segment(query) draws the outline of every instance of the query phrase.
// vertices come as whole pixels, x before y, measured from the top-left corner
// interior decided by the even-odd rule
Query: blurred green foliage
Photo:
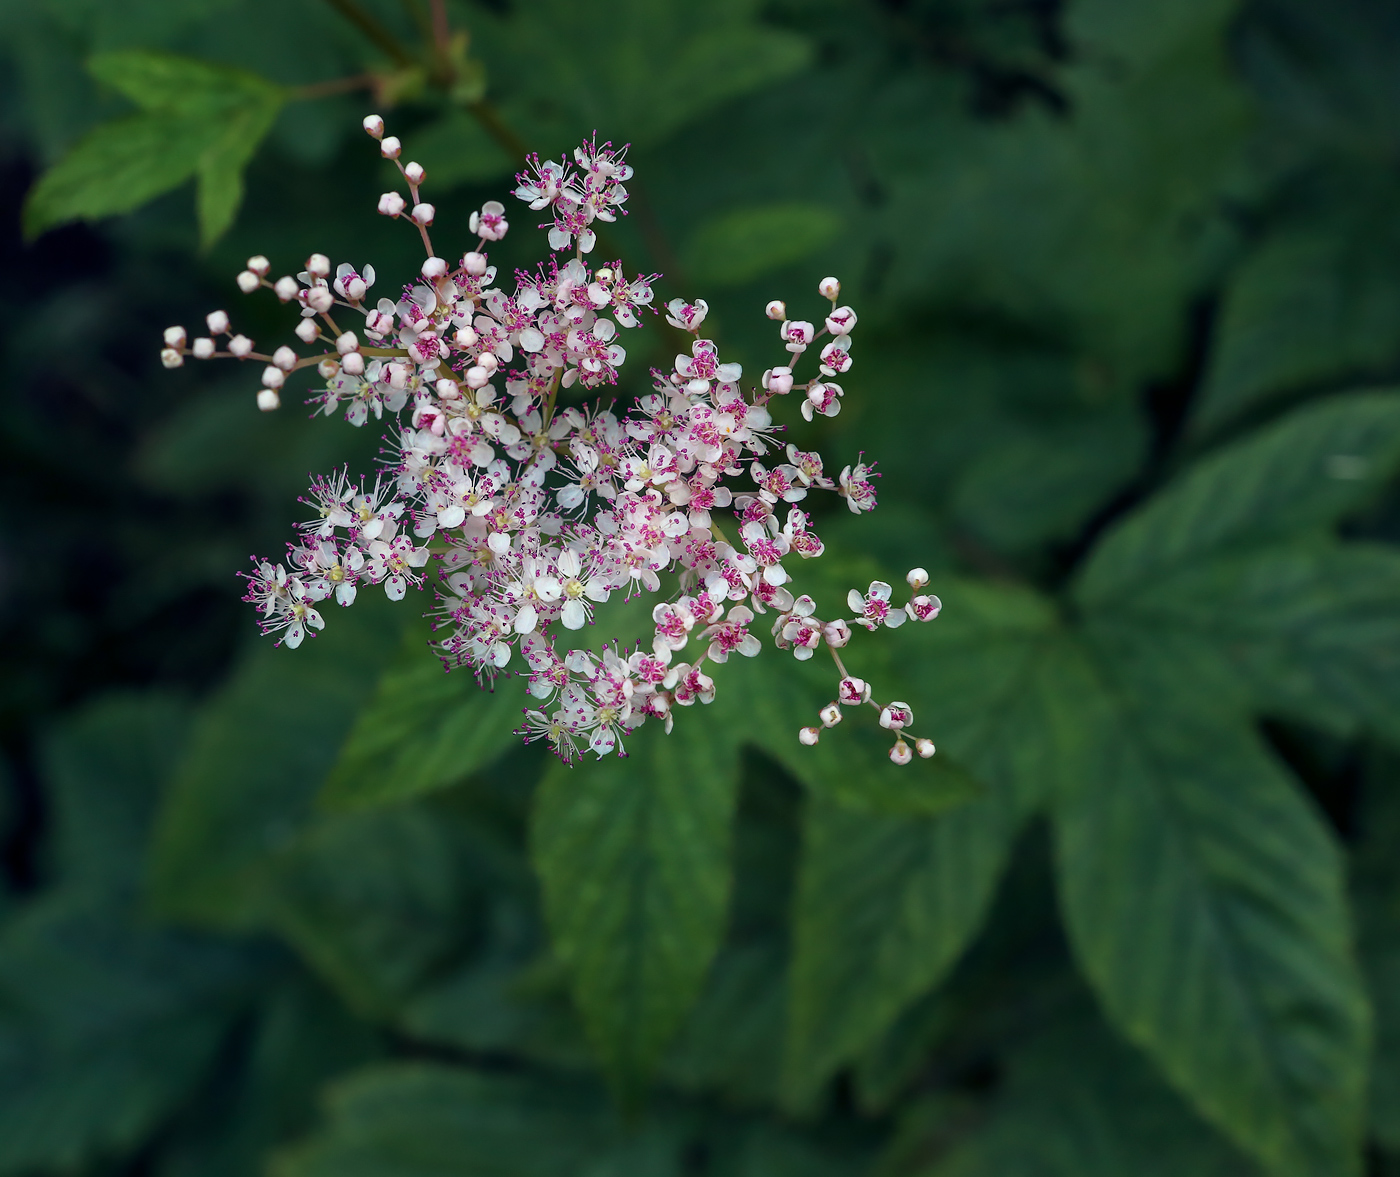
[[[500,1174],[1330,1177],[1400,1171],[1400,723],[1400,239],[1394,223],[1400,155],[1400,16],[1380,0],[1010,0],[632,0],[602,8],[557,0],[450,2],[446,39],[419,0],[4,0],[5,388],[0,457],[0,659],[0,1174],[436,1177]],[[725,667],[714,706],[637,737],[629,759],[562,770],[506,735],[524,693],[442,675],[414,606],[367,599],[296,653],[255,641],[233,577],[249,550],[277,550],[308,471],[374,462],[375,430],[254,412],[247,373],[158,369],[159,329],[235,299],[231,274],[256,251],[284,270],[314,249],[391,274],[412,272],[416,240],[372,211],[390,176],[357,128],[377,108],[423,164],[444,230],[505,190],[521,150],[557,153],[587,134],[633,143],[635,207],[606,243],[672,295],[708,298],[725,352],[755,372],[774,360],[767,299],[797,305],[830,272],[861,314],[862,344],[841,417],[793,427],[798,443],[880,460],[882,506],[872,517],[824,516],[819,597],[922,563],[946,605],[939,620],[861,648],[862,668],[912,702],[940,754],[897,771],[871,731],[803,750],[793,738],[831,688],[816,669],[771,658]],[[650,326],[631,349],[638,368],[665,360],[668,338]],[[277,329],[273,310],[249,302],[238,325],[257,338]],[[499,257],[514,265],[532,231],[522,209]]]

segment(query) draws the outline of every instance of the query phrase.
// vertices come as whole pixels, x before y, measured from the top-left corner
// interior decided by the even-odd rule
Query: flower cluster
[[[628,353],[618,337],[652,308],[654,275],[626,276],[619,261],[593,268],[583,260],[598,244],[594,222],[611,222],[627,200],[625,151],[589,141],[563,161],[530,159],[514,194],[548,219],[550,258],[499,286],[486,249],[509,231],[504,206],[492,200],[470,218],[475,244],[462,255],[438,256],[429,233],[437,212],[420,196],[424,168],[400,161],[401,145],[373,115],[364,126],[401,173],[410,194],[384,193],[378,211],[415,228],[428,254],[417,279],[395,299],[370,300],[376,272],[313,253],[300,274],[271,280],[267,258],[250,258],[237,283],[246,294],[265,288],[301,312],[296,335],[314,354],[283,345],[266,355],[233,329],[223,310],[207,316],[208,335],[191,340],[179,326],[165,332],[164,364],[227,357],[264,364],[258,407],[272,411],[290,374],[314,367],[313,405],[326,416],[343,409],[353,426],[390,415],[389,460],[371,488],[343,471],[314,481],[305,502],[310,510],[284,564],[256,560],[246,599],[259,609],[262,627],[293,648],[325,623],[318,606],[332,598],[347,607],[365,582],[400,600],[435,569],[437,650],[450,667],[468,667],[484,682],[517,667],[538,707],[525,711],[524,738],[546,738],[561,758],[623,751],[623,736],[651,718],[671,731],[675,709],[714,699],[710,666],[760,653],[759,614],[771,614],[773,645],[803,660],[825,647],[839,676],[837,697],[798,738],[810,745],[850,707],[872,705],[894,737],[893,762],[934,754],[932,742],[908,735],[912,712],[905,702],[879,703],[841,659],[855,625],[873,630],[936,617],[938,598],[920,594],[898,607],[882,581],[849,595],[850,618],[819,619],[812,597],[792,592],[792,568],[825,551],[802,504],[814,492],[834,493],[858,514],[876,506],[873,464],[858,460],[829,475],[822,455],[779,443],[773,403],[794,394],[806,419],[839,413],[857,318],[831,277],[818,286],[828,307],[820,322],[790,319],[782,302],[767,305],[786,356],[745,392],[740,364],[722,361],[716,344],[701,334],[709,307],[676,299],[666,306],[668,324],[691,338],[668,371],[652,370],[652,391],[624,409],[595,400],[561,404],[561,393],[614,384]],[[629,645],[610,638],[590,648],[576,637],[614,595],[656,594],[651,633]],[[817,373],[801,380],[795,370],[812,349]],[[917,595],[928,575],[916,568],[907,579]]]

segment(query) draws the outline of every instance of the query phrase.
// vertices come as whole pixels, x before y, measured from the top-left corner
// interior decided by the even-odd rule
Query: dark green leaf
[[[154,694],[111,696],[84,709],[50,734],[44,745],[44,771],[50,787],[55,827],[55,863],[60,881],[67,886],[91,886],[100,894],[130,894],[140,881],[144,850],[162,789],[183,750],[190,723],[189,708],[171,696]]]
[[[99,1153],[133,1149],[198,1085],[235,1013],[241,991],[250,981],[248,959],[234,949],[194,938],[132,928],[98,900],[72,893],[36,902],[11,921],[0,938],[0,1172],[8,1174],[58,1167],[71,1168]]]
[[[1214,1123],[1277,1174],[1321,1177],[1360,1172],[1361,1119],[1370,1017],[1354,959],[1338,849],[1318,817],[1255,738],[1185,681],[1171,697],[1158,688],[1145,698],[1108,695],[1082,712],[1097,747],[1086,776],[1061,788],[1053,815],[1063,911],[1076,954],[1114,1024],[1151,1055],[1171,1081]]]
[[[158,822],[152,869],[153,892],[161,909],[180,918],[221,927],[246,927],[261,922],[269,871],[277,855],[291,844],[312,813],[314,799],[355,716],[398,645],[403,624],[412,617],[412,601],[393,607],[376,598],[362,598],[352,610],[335,613],[325,633],[294,651],[265,644],[252,653],[200,715]]]
[[[468,904],[470,894],[441,819],[421,808],[401,807],[386,812],[344,815],[322,821],[302,838],[279,867],[270,905],[273,922],[314,968],[362,1015],[382,1016],[398,1008],[469,935]]]
[[[334,1087],[330,1101],[330,1121],[325,1131],[282,1156],[273,1168],[274,1177],[447,1177],[454,1174],[490,1173],[499,1177],[537,1177],[570,1172],[626,1173],[630,1177],[672,1177],[676,1146],[669,1136],[649,1126],[628,1133],[611,1119],[600,1091],[590,1087],[558,1085],[512,1076],[488,1076],[448,1067],[425,1064],[400,1064],[366,1071]]]
[[[649,725],[629,738],[631,756],[551,769],[540,788],[532,834],[533,856],[543,884],[544,900],[556,952],[573,974],[575,997],[607,1073],[625,1094],[634,1095],[695,999],[721,939],[730,884],[730,830],[738,777],[735,751],[700,722],[702,715],[682,714],[669,737]]]
[[[144,110],[213,115],[226,108],[246,105],[280,105],[283,93],[282,88],[256,74],[187,57],[141,49],[132,49],[94,55],[88,62],[88,70],[98,81],[113,87]]]
[[[271,127],[281,108],[281,96],[274,94],[265,99],[252,102],[230,114],[217,139],[201,156],[198,169],[197,209],[201,242],[207,249],[231,226],[241,203],[243,194],[243,171]]]
[[[1095,606],[1124,596],[1183,563],[1326,528],[1368,498],[1389,477],[1400,457],[1400,397],[1386,392],[1339,397],[1298,410],[1267,429],[1203,459],[1108,533],[1100,542],[1080,576],[1075,592],[1080,601]]]
[[[455,784],[496,759],[520,739],[512,733],[518,727],[526,698],[517,678],[501,678],[488,693],[468,672],[448,673],[427,648],[423,629],[412,627],[396,662],[382,678],[370,703],[360,712],[327,782],[321,799],[336,808],[372,806],[403,800]]]

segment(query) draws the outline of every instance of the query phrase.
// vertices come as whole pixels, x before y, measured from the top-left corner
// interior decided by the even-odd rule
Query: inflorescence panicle
[[[430,233],[437,211],[421,197],[425,172],[372,115],[363,126],[402,175],[409,194],[384,193],[377,210],[416,229],[428,257],[400,299],[370,299],[376,271],[312,254],[299,274],[271,280],[269,260],[253,256],[236,280],[244,294],[266,288],[301,312],[295,334],[311,355],[284,344],[264,354],[218,310],[206,316],[207,335],[190,339],[182,326],[166,330],[162,362],[231,358],[264,364],[258,408],[275,410],[289,375],[314,367],[316,412],[344,411],[353,426],[390,414],[390,458],[372,486],[343,470],[314,480],[304,501],[310,512],[284,564],[255,559],[245,599],[258,607],[262,629],[294,649],[323,625],[322,602],[352,605],[361,584],[381,585],[393,601],[423,584],[431,560],[436,568],[435,646],[448,668],[467,667],[484,683],[517,664],[538,707],[525,711],[524,739],[546,739],[562,760],[623,750],[623,736],[651,718],[672,730],[675,708],[711,702],[717,689],[707,667],[761,652],[757,616],[772,613],[772,644],[804,661],[824,647],[833,661],[838,695],[797,738],[811,746],[852,707],[872,706],[896,739],[889,756],[896,765],[935,753],[932,741],[912,736],[909,704],[875,700],[871,685],[849,672],[841,655],[857,626],[873,631],[936,618],[940,607],[923,568],[908,572],[911,600],[897,605],[891,585],[878,581],[848,594],[849,617],[820,618],[813,598],[791,591],[790,565],[822,556],[825,547],[799,504],[815,491],[836,494],[858,515],[876,507],[873,464],[858,459],[831,478],[820,454],[780,445],[770,406],[795,392],[805,419],[839,413],[857,318],[832,277],[818,284],[828,308],[821,322],[791,319],[780,300],[766,305],[787,355],[745,393],[740,364],[722,361],[715,343],[700,334],[709,310],[704,300],[669,302],[665,320],[694,338],[669,371],[652,370],[653,391],[622,412],[604,403],[559,407],[559,390],[613,385],[628,354],[618,337],[653,309],[655,274],[627,278],[619,261],[592,268],[585,260],[599,241],[593,224],[623,214],[632,170],[621,150],[591,140],[559,162],[531,156],[513,194],[545,217],[551,256],[532,273],[516,272],[513,294],[500,287],[486,250],[509,231],[503,204],[491,200],[469,218],[475,246],[450,260],[435,253]],[[567,648],[613,594],[657,594],[649,636]],[[815,348],[816,373],[800,380],[794,369]]]

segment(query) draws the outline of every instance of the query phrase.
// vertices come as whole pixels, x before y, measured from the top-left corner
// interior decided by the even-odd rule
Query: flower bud
[[[916,567],[908,572],[906,576],[906,581],[911,588],[916,590],[926,585],[929,581],[929,575],[926,569],[920,567]]]
[[[372,114],[365,117],[362,124],[365,131],[373,138],[377,140],[383,138],[384,126],[384,122],[381,116],[376,114]]]
[[[419,203],[412,208],[411,217],[418,225],[426,227],[432,225],[435,215],[435,207],[428,203]]]
[[[800,730],[798,738],[801,744],[808,746],[812,746],[817,744],[820,736],[820,728],[814,727],[805,727]]]
[[[358,277],[352,277],[342,285],[347,299],[352,302],[357,302],[363,299],[368,289],[366,282]]]
[[[278,279],[274,286],[274,292],[281,301],[287,302],[296,297],[300,288],[295,279],[288,275]]]
[[[439,396],[445,399],[454,399],[460,396],[460,390],[456,382],[449,378],[444,377],[436,381],[434,386],[436,391]]]
[[[499,361],[495,354],[488,351],[483,351],[477,359],[477,366],[481,367],[490,375],[494,375],[497,371],[499,367]]]
[[[841,680],[838,687],[838,696],[841,703],[848,706],[860,705],[868,700],[871,694],[871,688],[865,681],[855,677],[848,676]]]
[[[907,743],[902,739],[898,739],[890,751],[889,758],[897,765],[907,765],[912,759],[912,752]]]
[[[317,313],[327,313],[334,305],[334,296],[327,286],[317,286],[307,290],[304,296],[306,305]]]
[[[389,136],[382,139],[380,144],[382,157],[389,159],[397,159],[401,151],[401,144],[399,139],[393,136]]]
[[[344,372],[350,375],[358,376],[363,374],[365,366],[364,357],[357,352],[352,352],[345,355],[341,362],[341,367]]]
[[[283,372],[292,370],[295,366],[298,358],[295,352],[289,347],[283,345],[276,350],[273,355],[273,364]]]
[[[244,270],[237,275],[236,281],[241,292],[249,294],[258,289],[261,283],[259,276],[251,270]]]
[[[229,340],[228,347],[230,354],[237,358],[244,358],[252,351],[253,341],[244,335],[240,334],[234,336]]]
[[[839,280],[834,277],[825,277],[819,284],[818,289],[821,296],[830,300],[834,301],[839,295],[841,287]]]
[[[915,745],[918,755],[922,758],[931,758],[935,753],[935,747],[934,742],[926,738],[920,738],[915,740]]]
[[[478,333],[469,325],[465,325],[457,329],[453,339],[460,348],[469,349],[478,342]]]
[[[184,360],[183,356],[180,351],[172,347],[163,348],[160,354],[161,361],[163,366],[168,369],[174,369],[183,366]]]
[[[254,255],[248,259],[246,263],[247,269],[255,274],[260,278],[265,277],[270,269],[270,262],[264,255]]]
[[[772,320],[781,322],[787,318],[787,314],[785,303],[780,300],[772,300],[766,305],[765,312],[766,316]]]
[[[418,162],[411,162],[404,168],[404,173],[408,182],[416,186],[423,183],[425,176],[425,170]]]
[[[262,374],[262,383],[268,389],[279,389],[285,381],[285,373],[277,366],[268,365]]]
[[[205,337],[194,339],[191,349],[193,355],[198,359],[203,360],[211,358],[215,354],[216,346],[212,339]]]
[[[823,635],[828,645],[834,648],[841,648],[848,644],[852,635],[851,628],[845,619],[836,619],[826,624],[823,628]]]
[[[229,318],[226,312],[219,309],[206,315],[206,324],[211,335],[221,335],[229,330]]]
[[[380,214],[392,217],[398,217],[403,211],[407,203],[402,196],[395,192],[386,192],[379,197],[378,210]]]
[[[164,343],[171,348],[183,348],[187,339],[185,329],[181,326],[173,326],[165,329],[163,337]]]
[[[366,330],[380,336],[387,335],[393,331],[393,318],[391,314],[387,314],[376,310],[370,313],[366,319]]]
[[[320,334],[320,330],[314,319],[308,317],[301,320],[295,329],[295,334],[307,344],[314,342]]]
[[[337,375],[340,371],[341,366],[337,358],[328,356],[320,361],[317,366],[317,372],[322,379],[328,380]]]
[[[330,274],[330,260],[325,254],[314,253],[306,261],[306,271],[314,277],[325,278]]]
[[[470,276],[477,277],[484,275],[488,267],[486,255],[472,250],[464,255],[462,264]]]
[[[356,334],[352,331],[347,331],[336,339],[335,344],[337,352],[343,356],[358,350],[359,342]]]
[[[490,381],[491,375],[485,368],[479,365],[475,365],[468,368],[465,373],[465,382],[470,389],[480,389]]]
[[[879,719],[880,725],[887,729],[898,731],[912,723],[912,710],[908,704],[900,702],[892,702],[882,708]]]
[[[445,276],[448,268],[445,260],[438,257],[428,257],[421,267],[421,273],[424,278],[432,280]],[[415,220],[416,218],[417,208],[415,208]]]
[[[782,366],[764,371],[762,379],[762,387],[767,391],[775,395],[784,395],[791,391],[793,384],[793,375],[790,367]]]
[[[407,388],[410,372],[403,364],[391,364],[388,368],[389,383],[393,388],[401,390]]]
[[[820,710],[819,716],[824,727],[830,728],[840,723],[843,717],[838,703],[833,701]]]
[[[260,389],[257,395],[257,407],[264,412],[274,411],[280,407],[280,398],[275,389],[271,388]]]

